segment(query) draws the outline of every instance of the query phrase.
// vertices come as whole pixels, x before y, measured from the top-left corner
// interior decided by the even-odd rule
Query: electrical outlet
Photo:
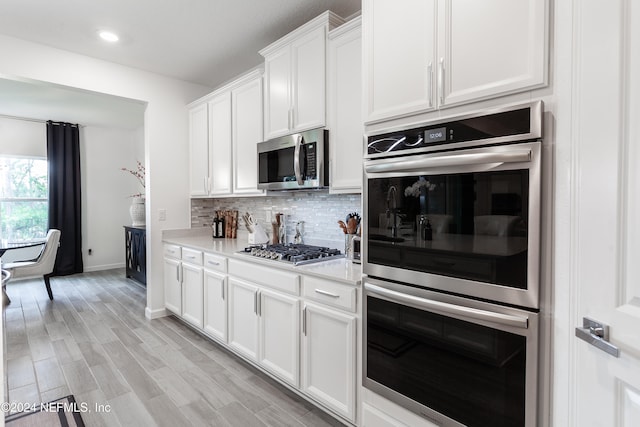
[[[272,213],[271,208],[265,208],[265,219],[267,223],[271,223],[272,219]]]
[[[166,209],[159,209],[158,214],[158,220],[161,221],[166,221]]]

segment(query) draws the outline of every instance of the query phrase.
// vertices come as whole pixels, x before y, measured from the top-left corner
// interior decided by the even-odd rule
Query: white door
[[[518,91],[544,84],[547,66],[546,53],[546,0],[484,0],[480,2],[471,0],[438,0],[438,104],[444,106],[472,101]]]
[[[266,140],[278,136],[288,134],[291,125],[291,51],[288,45],[265,59],[265,84],[264,121],[265,125],[264,134]]]
[[[163,262],[164,274],[163,273],[164,285],[165,308],[179,315],[183,314],[182,313],[181,270],[181,262],[178,260],[164,258]]]
[[[296,388],[298,386],[299,368],[299,302],[297,298],[291,297],[278,293],[265,290],[260,290],[258,310],[259,316],[260,344],[259,361],[267,369]]]
[[[366,121],[370,122],[430,109],[435,106],[434,94],[436,65],[435,61],[436,35],[436,0],[404,0],[400,7],[397,0],[364,0],[362,5],[363,27],[363,66]]]
[[[562,319],[568,311],[567,322],[556,327],[555,354],[557,425],[584,426],[640,426],[640,100],[640,4],[631,0],[613,0],[605,3],[594,1],[574,1],[571,79],[574,85],[570,103],[571,122],[570,141],[557,141],[562,158],[557,160],[558,182],[557,210],[559,222],[555,227],[560,233],[556,249],[556,316]],[[573,334],[573,327],[582,326],[583,316],[609,325],[609,341],[619,349],[619,356],[615,357],[573,336],[565,342],[563,338]],[[565,143],[570,147],[566,152],[561,149]],[[563,336],[560,328],[571,333]],[[570,193],[564,193],[564,184]]]
[[[203,267],[186,263],[182,263],[182,291],[183,309],[182,316],[184,320],[200,328],[203,328]]]
[[[293,66],[292,71],[292,130],[299,131],[325,126],[325,112],[326,40],[326,28],[323,26],[293,42],[291,46],[292,62]]]
[[[206,269],[204,271],[204,328],[207,333],[223,342],[227,342],[227,303],[226,276]]]
[[[245,84],[232,92],[233,148],[234,146],[233,161],[234,165],[233,172],[233,193],[247,193],[260,194],[265,193],[257,189],[258,178],[257,173],[258,158],[257,153],[257,144],[263,140],[262,78],[260,77]]]
[[[232,193],[232,131],[231,108],[231,92],[225,92],[216,97],[209,102],[209,134],[211,169],[210,168],[211,182],[211,195],[228,195]]]
[[[258,317],[257,313],[258,297],[258,288],[246,282],[232,278],[228,278],[228,285],[229,296],[228,305],[228,341],[230,346],[251,359],[257,361],[258,357]]]
[[[190,194],[193,196],[204,196],[208,195],[209,162],[208,143],[208,121],[207,104],[205,103],[189,110],[189,137],[190,159]]]
[[[333,310],[307,303],[303,311],[302,380],[302,387],[304,392],[319,400],[339,414],[352,421],[355,419],[356,349],[356,317]]]

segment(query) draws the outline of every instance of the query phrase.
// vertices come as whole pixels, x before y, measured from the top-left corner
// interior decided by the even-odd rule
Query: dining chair
[[[43,277],[50,301],[53,300],[53,296],[49,280],[54,267],[60,240],[60,230],[54,229],[50,229],[47,234],[46,240],[44,248],[37,259],[28,261],[19,261],[8,263],[3,263],[2,268],[10,272],[12,280],[20,278]]]

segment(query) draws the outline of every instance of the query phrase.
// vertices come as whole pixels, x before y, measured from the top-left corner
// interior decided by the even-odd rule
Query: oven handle
[[[528,318],[499,313],[437,301],[422,298],[388,289],[367,283],[364,283],[365,289],[371,293],[380,295],[400,304],[405,304],[430,311],[438,314],[447,315],[455,315],[466,318],[491,322],[497,324],[527,329],[528,327]]]
[[[446,155],[442,156],[414,157],[400,159],[380,161],[365,163],[365,169],[367,173],[410,172],[420,172],[432,168],[452,167],[487,164],[493,168],[505,163],[531,162],[531,149],[515,149],[507,152],[478,153]]]

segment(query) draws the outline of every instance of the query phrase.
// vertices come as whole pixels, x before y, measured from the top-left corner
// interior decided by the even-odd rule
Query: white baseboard
[[[122,268],[125,268],[125,263],[116,263],[112,264],[109,264],[99,265],[88,267],[85,266],[83,270],[85,272],[93,272],[107,270]]]
[[[145,310],[145,317],[150,320],[168,316],[169,312],[164,308],[152,310],[148,307],[146,307]]]

